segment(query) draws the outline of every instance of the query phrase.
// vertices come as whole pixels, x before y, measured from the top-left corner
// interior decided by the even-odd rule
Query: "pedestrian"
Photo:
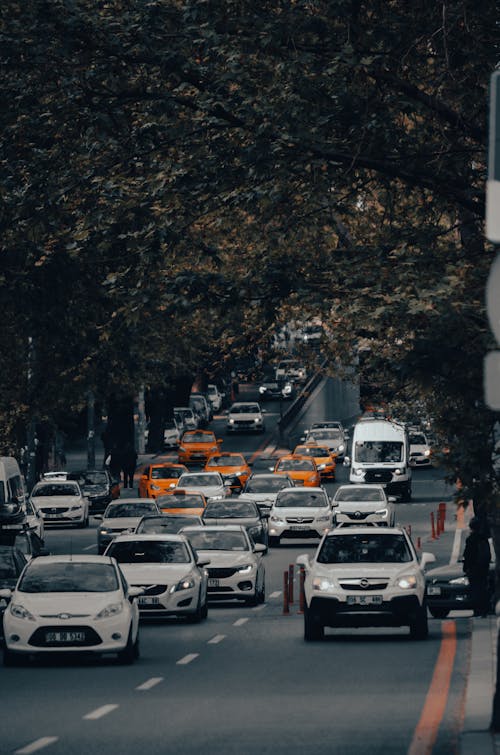
[[[122,460],[122,453],[118,447],[114,445],[111,450],[109,457],[109,464],[108,461],[108,457],[106,460],[106,466],[109,466],[109,469],[112,479],[120,481],[121,479],[121,473],[123,461]]]
[[[134,447],[132,445],[128,445],[123,452],[122,460],[122,464],[124,484],[124,488],[133,488],[134,480],[134,475],[137,463],[137,454]]]
[[[488,578],[491,556],[489,542],[481,525],[481,520],[477,517],[472,517],[469,524],[470,532],[466,540],[463,559],[463,570],[469,581],[470,596],[475,616],[486,617],[489,611]]]

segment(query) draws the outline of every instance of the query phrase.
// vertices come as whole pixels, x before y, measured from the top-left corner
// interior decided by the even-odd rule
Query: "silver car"
[[[107,547],[114,538],[125,532],[134,532],[139,523],[144,516],[153,514],[158,515],[161,513],[155,501],[151,499],[135,498],[109,504],[103,515],[96,515],[95,518],[102,520],[97,531],[97,546],[99,554],[103,554]]]
[[[188,472],[182,474],[178,479],[176,487],[187,490],[198,492],[203,494],[207,501],[212,501],[223,500],[230,492],[230,480],[225,481],[219,472]]]
[[[337,524],[362,524],[373,523],[392,527],[395,523],[395,497],[387,497],[383,486],[375,484],[366,484],[362,485],[346,484],[339,487],[336,491],[332,501]]]

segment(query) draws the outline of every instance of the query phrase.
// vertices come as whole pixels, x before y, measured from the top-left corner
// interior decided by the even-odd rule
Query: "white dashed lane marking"
[[[246,618],[241,618],[234,622],[233,626],[240,626],[246,623],[250,619]]]
[[[96,720],[101,718],[107,715],[119,707],[117,704],[109,704],[100,707],[83,716],[83,720]]]
[[[186,665],[196,659],[199,655],[198,653],[191,653],[193,654],[188,654],[179,660],[177,661],[177,665]]]
[[[207,644],[218,644],[227,636],[222,634],[223,635],[216,635],[209,640]]]
[[[82,549],[85,551],[91,550],[96,548],[97,546],[96,544],[92,544]]]
[[[15,755],[29,755],[38,751],[56,742],[59,738],[55,736],[47,736],[38,739],[27,745],[15,751]]]
[[[276,598],[280,597],[281,593],[281,591],[276,591],[272,593],[271,593],[269,597],[272,598]]]
[[[163,681],[165,677],[153,677],[143,683],[135,688],[136,690],[141,691],[145,691],[149,690]]]

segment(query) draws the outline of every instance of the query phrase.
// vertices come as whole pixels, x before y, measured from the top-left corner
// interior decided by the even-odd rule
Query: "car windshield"
[[[207,466],[216,467],[236,467],[245,466],[246,463],[242,456],[219,456],[217,457],[213,457],[208,461]]]
[[[77,560],[52,563],[45,563],[36,559],[30,563],[19,584],[18,589],[22,592],[28,593],[89,592],[108,592],[118,590],[119,586],[115,568],[110,564],[81,562]]]
[[[18,573],[14,558],[13,548],[9,547],[0,547],[0,579],[13,579],[17,577]]]
[[[411,445],[427,445],[426,437],[422,434],[410,434],[409,439],[410,446]]]
[[[120,564],[165,563],[174,563],[181,564],[190,562],[191,558],[185,543],[177,542],[141,541],[119,542],[111,544],[108,554],[116,559]]]
[[[84,472],[84,484],[91,485],[106,485],[108,481],[106,472],[97,471],[93,472]]]
[[[202,496],[196,493],[194,494],[179,494],[162,496],[157,499],[158,505],[163,509],[181,509],[204,508],[204,502]]]
[[[214,434],[209,432],[193,432],[184,435],[182,439],[182,443],[208,443],[212,444],[216,443],[216,439]]]
[[[230,414],[251,414],[260,413],[260,409],[258,405],[252,404],[242,404],[240,405],[235,405],[230,408]]]
[[[179,532],[183,527],[199,523],[201,521],[196,517],[193,521],[193,517],[185,516],[181,516],[171,517],[165,516],[163,517],[157,517],[145,520],[140,523],[136,530],[136,534],[162,534],[166,533],[175,534]]]
[[[300,493],[291,489],[282,492],[279,494],[275,504],[276,507],[292,507],[296,508],[309,507],[319,507],[330,506],[324,491],[308,491],[301,489]]]
[[[150,513],[156,512],[157,510],[156,504],[144,502],[145,503],[121,503],[113,504],[107,508],[104,517],[105,519],[125,517],[141,517]]]
[[[184,470],[173,467],[152,467],[151,472],[151,479],[159,480],[160,479],[177,479],[180,477]]]
[[[80,496],[80,491],[77,485],[69,483],[55,482],[51,482],[49,483],[41,483],[36,485],[32,492],[32,497],[45,496]]]
[[[187,532],[185,533],[195,550],[213,550],[236,551],[247,551],[249,548],[246,538],[242,532],[221,531],[221,530],[216,532]]]
[[[305,456],[316,457],[329,457],[330,453],[328,449],[323,447],[299,446],[295,448],[295,453]]]
[[[325,429],[314,429],[309,433],[309,437],[313,438],[316,440],[338,440],[342,438],[340,430],[333,428],[329,428]]]
[[[345,563],[404,563],[412,561],[412,555],[405,539],[402,535],[388,534],[377,533],[363,534],[339,535],[326,537],[317,558],[318,563],[328,564]]]
[[[278,470],[287,471],[314,471],[315,467],[313,461],[309,459],[284,459],[278,463],[277,468]]]
[[[254,503],[249,501],[247,502],[240,501],[235,503],[217,502],[209,503],[203,515],[203,519],[212,518],[227,518],[250,517],[258,517],[259,515],[258,509]]]
[[[337,501],[368,501],[366,502],[375,501],[385,501],[385,495],[381,489],[372,489],[365,487],[360,488],[360,487],[347,486],[338,490],[334,499]]]
[[[282,489],[290,486],[290,482],[285,478],[275,475],[272,477],[268,477],[261,479],[257,478],[249,479],[244,490],[245,493],[275,493]]]
[[[219,473],[195,474],[186,474],[181,476],[179,483],[179,487],[193,488],[191,487],[219,486],[223,484]]]
[[[402,462],[403,447],[403,443],[394,441],[357,441],[355,444],[355,461],[359,462],[372,463],[395,462],[393,463]]]

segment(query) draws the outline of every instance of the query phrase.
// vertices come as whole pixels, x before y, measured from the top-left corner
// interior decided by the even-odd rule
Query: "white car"
[[[112,540],[120,534],[127,532],[134,532],[139,523],[144,516],[161,514],[155,499],[133,498],[110,503],[102,515],[96,514],[94,519],[101,520],[97,530],[97,548],[99,554],[103,554]]]
[[[237,402],[232,404],[227,413],[227,419],[226,428],[227,432],[249,431],[250,432],[263,432],[265,429],[264,417],[263,416],[264,411],[257,402]]]
[[[347,445],[347,441],[344,430],[338,427],[313,427],[306,431],[302,439],[303,441],[314,442],[321,446],[327,446],[331,454],[335,452],[337,460],[343,460],[346,453]]]
[[[275,502],[279,491],[285,488],[289,488],[294,487],[294,482],[288,475],[284,474],[277,475],[273,473],[255,473],[248,478],[240,494],[247,499],[253,500],[258,506],[260,510],[269,512],[272,506]]]
[[[131,663],[139,656],[139,610],[135,598],[142,593],[142,589],[128,586],[115,561],[104,556],[75,555],[41,556],[30,561],[23,571],[14,590],[0,590],[0,598],[10,602],[4,614],[4,665],[13,666],[19,659],[33,654],[72,653],[79,651],[98,654],[115,653],[122,663]]]
[[[223,500],[226,496],[230,494],[230,480],[225,480],[219,472],[185,472],[178,479],[175,487],[203,494],[207,501],[214,501]]]
[[[279,545],[281,538],[319,538],[334,525],[334,518],[329,497],[323,487],[293,487],[280,490],[269,513],[269,546]]]
[[[116,559],[128,583],[142,588],[143,593],[138,600],[140,614],[145,617],[184,617],[194,624],[207,617],[207,572],[203,567],[209,563],[209,559],[204,559],[196,555],[185,537],[174,534],[135,534],[118,536],[108,547],[105,555]]]
[[[44,526],[68,524],[78,527],[88,527],[89,521],[89,503],[88,498],[84,496],[79,484],[75,481],[60,479],[47,480],[43,479],[35,484],[30,496],[30,500],[32,504],[42,516],[44,522]]]
[[[174,448],[178,446],[180,441],[181,433],[179,426],[175,419],[171,421],[166,421],[164,427],[164,431],[163,444],[165,448]]]
[[[428,467],[432,466],[432,453],[430,445],[427,438],[423,432],[410,428],[408,432],[409,438],[409,464],[411,468]]]
[[[275,376],[276,380],[289,380],[301,383],[305,383],[307,379],[307,370],[305,366],[295,359],[284,359],[279,362],[275,371]]]
[[[387,497],[383,486],[374,484],[357,485],[353,484],[340,485],[332,500],[337,524],[344,523],[361,525],[367,523],[375,523],[392,527],[395,523],[395,516],[394,497]]]
[[[206,394],[209,402],[212,408],[212,412],[217,412],[221,410],[223,399],[223,394],[219,390],[215,384],[208,384]]]
[[[324,627],[409,626],[411,638],[426,639],[428,632],[424,569],[427,564],[436,561],[432,553],[423,553],[420,562],[412,543],[405,530],[398,528],[382,528],[376,527],[341,527],[332,530],[325,535],[313,557],[303,554],[297,557],[297,564],[305,569],[304,639],[308,641],[324,639]]]
[[[249,605],[256,605],[265,601],[265,569],[262,557],[267,547],[260,543],[254,544],[244,526],[234,525],[212,526],[184,527],[180,534],[185,535],[200,558],[209,560],[208,573],[208,597],[218,600],[236,599],[243,600]]]
[[[174,414],[174,418],[179,426],[183,427],[184,430],[194,430],[198,429],[200,423],[199,422],[198,416],[191,407],[174,407],[173,412]]]

